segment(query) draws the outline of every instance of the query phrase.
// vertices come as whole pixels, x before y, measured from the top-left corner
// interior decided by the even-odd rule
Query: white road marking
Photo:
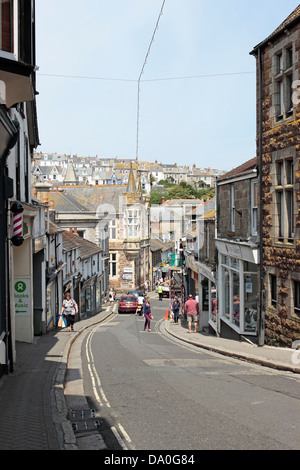
[[[103,388],[101,384],[100,378],[95,367],[94,358],[91,347],[91,342],[92,338],[95,333],[101,327],[97,326],[89,333],[86,344],[86,355],[88,364],[88,368],[91,378],[94,395],[100,406],[104,405],[108,408],[112,408],[104,392]],[[129,436],[121,424],[117,423],[116,427],[111,427],[112,431],[123,450],[135,449]]]

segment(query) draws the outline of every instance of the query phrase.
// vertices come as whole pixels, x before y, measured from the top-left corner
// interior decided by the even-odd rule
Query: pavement
[[[108,319],[117,308],[117,302],[113,307],[107,306],[99,314],[75,323],[75,332],[69,332],[65,329],[56,330],[35,338],[33,344],[17,343],[17,362],[14,372],[0,378],[0,450],[105,450],[106,446],[99,432],[75,434],[70,410],[88,410],[88,404],[84,396],[81,363],[81,344],[84,335],[81,335],[85,330]],[[235,358],[279,370],[300,374],[300,351],[266,346],[259,347],[251,343],[224,339],[201,332],[189,334],[185,320],[176,324],[169,320],[162,320],[166,334],[201,348]],[[72,348],[76,341],[76,347]]]

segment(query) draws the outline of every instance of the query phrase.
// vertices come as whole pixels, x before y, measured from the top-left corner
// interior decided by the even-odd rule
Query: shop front
[[[101,283],[103,280],[103,275],[99,276],[95,275],[83,283],[81,289],[80,315],[80,319],[84,317],[90,317],[100,312],[102,304],[101,291]]]
[[[244,243],[231,242],[220,240],[216,240],[216,245],[219,253],[218,276],[218,330],[221,337],[226,337],[232,339],[239,339],[241,335],[254,337],[257,336],[258,289],[259,252],[257,245],[251,245]]]

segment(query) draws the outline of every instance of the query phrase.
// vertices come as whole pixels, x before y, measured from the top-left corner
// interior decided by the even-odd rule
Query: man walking
[[[192,320],[194,323],[194,333],[198,332],[197,331],[197,327],[199,320],[199,305],[197,301],[193,299],[193,297],[190,293],[188,301],[185,304],[184,309],[187,316],[188,325],[189,329],[189,333],[192,333]]]
[[[163,294],[163,290],[161,285],[159,285],[158,288],[157,293],[158,291],[159,296],[159,300],[162,300]]]

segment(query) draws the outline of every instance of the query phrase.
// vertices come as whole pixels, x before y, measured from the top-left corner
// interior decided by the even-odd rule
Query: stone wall
[[[265,339],[266,343],[282,346],[291,346],[293,341],[300,339],[300,318],[294,313],[294,298],[293,283],[300,280],[300,246],[299,237],[300,219],[299,215],[300,187],[300,169],[299,165],[300,147],[300,112],[299,105],[294,105],[293,111],[288,112],[287,106],[282,117],[278,115],[279,111],[279,84],[285,73],[290,74],[292,81],[299,79],[299,60],[300,44],[299,25],[295,25],[288,33],[284,33],[274,41],[270,41],[265,47],[262,53],[263,93],[263,150],[262,161],[263,221],[263,247],[264,285],[266,292],[266,306]],[[285,162],[286,158],[290,158],[294,166],[294,177],[293,186],[294,206],[293,220],[294,230],[294,237],[289,239],[279,236],[279,215],[278,195],[283,188],[279,188],[276,173],[278,166],[278,162]],[[281,53],[287,58],[287,51],[292,49],[293,67],[288,69],[288,63],[283,62],[283,72],[275,70],[278,58]],[[277,288],[277,307],[272,306],[270,288],[270,275],[276,276]]]

